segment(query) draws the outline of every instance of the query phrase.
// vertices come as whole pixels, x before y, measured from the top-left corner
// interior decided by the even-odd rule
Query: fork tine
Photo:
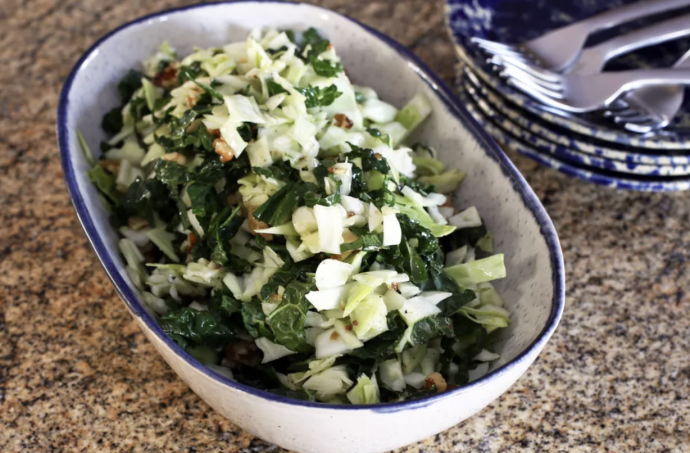
[[[633,109],[635,108],[631,108],[617,112],[615,112],[615,116],[619,118],[628,119],[632,119],[644,116],[647,117],[650,115],[646,112],[641,110]]]
[[[518,80],[513,79],[509,79],[508,83],[512,85],[516,88],[526,93],[538,101],[545,106],[545,109],[552,108],[560,110],[563,108],[563,104],[557,100],[550,97],[544,95],[538,92],[531,91],[529,87],[525,86]]]
[[[496,43],[488,41],[479,41],[473,38],[473,43],[479,47],[485,49],[489,49],[493,51],[509,51],[514,49],[506,45],[500,43]]]
[[[612,118],[618,116],[624,117],[627,116],[631,116],[634,114],[632,110],[628,109],[622,109],[616,110],[612,109],[609,107],[606,108],[608,109],[603,112],[604,117],[608,118]]]
[[[509,55],[514,55],[517,57],[525,57],[529,55],[513,47],[501,46],[501,47],[485,45],[481,44],[476,45],[483,50],[494,54]]]
[[[516,60],[530,62],[535,62],[534,58],[531,54],[523,52],[517,49],[508,47],[504,48],[491,47],[481,45],[477,46],[483,51],[491,55],[496,55],[502,57],[512,58]]]
[[[510,50],[505,50],[489,49],[481,47],[481,50],[485,53],[491,58],[496,58],[507,59],[511,61],[515,61],[522,62],[527,65],[532,65],[534,60],[530,60],[529,56],[521,53]]]
[[[551,90],[541,86],[532,84],[521,79],[520,81],[523,85],[529,87],[534,91],[540,92],[544,95],[554,99],[562,99],[564,98],[563,94],[559,91]],[[518,80],[520,79],[513,79],[514,80]]]
[[[531,75],[536,78],[549,82],[556,82],[560,80],[559,75],[547,70],[538,67],[526,60],[519,61],[511,58],[495,56],[491,61],[494,64],[498,64],[504,67],[513,66]]]
[[[528,80],[522,79],[518,77],[515,77],[509,74],[502,74],[508,80],[517,80],[523,85],[527,87],[532,91],[537,91],[549,97],[553,98],[562,99],[562,94],[560,90],[553,90],[545,87],[541,85],[535,84]]]
[[[661,120],[657,118],[652,118],[644,122],[636,123],[637,124],[641,126],[653,126],[664,127],[670,122],[662,120]]]
[[[471,38],[471,40],[474,44],[484,47],[488,48],[501,49],[514,49],[514,46],[507,44],[476,37]]]
[[[641,134],[646,134],[652,132],[657,131],[661,129],[667,125],[662,122],[651,121],[651,122],[643,124],[629,123],[624,123],[624,128],[633,132]]]
[[[619,98],[617,99],[607,106],[608,111],[614,111],[612,112],[625,110],[631,108],[631,107],[628,102],[623,99],[625,98]]]
[[[647,134],[656,130],[654,127],[646,126],[640,127],[637,125],[630,124],[626,124],[625,123],[624,128],[630,131],[640,134]]]
[[[507,77],[507,83],[512,85],[529,95],[536,98],[541,101],[545,98],[552,100],[564,99],[563,94],[557,91],[549,90],[544,88],[544,87],[532,85],[521,80],[513,77]],[[553,103],[549,103],[549,105],[554,105]]]
[[[629,121],[624,124],[641,126],[642,127],[653,127],[657,129],[665,127],[667,125],[661,121],[653,118],[649,118],[649,119],[642,121]]]
[[[543,80],[533,76],[519,68],[512,66],[505,66],[501,74],[504,77],[513,77],[531,85],[538,86],[553,91],[562,91],[562,84],[559,78],[553,81]]]
[[[506,62],[519,62],[525,65],[530,65],[534,64],[532,60],[526,55],[516,52],[504,51],[506,52],[495,52],[484,49],[484,51],[495,58],[499,58],[502,60],[506,60]]]
[[[627,117],[621,117],[617,116],[613,118],[614,122],[618,124],[625,123],[646,123],[653,120],[653,117],[647,114],[639,114],[639,115]]]
[[[629,105],[628,108],[619,110],[613,113],[615,117],[630,121],[641,121],[645,119],[655,119],[648,109],[642,106],[634,104],[635,105]]]

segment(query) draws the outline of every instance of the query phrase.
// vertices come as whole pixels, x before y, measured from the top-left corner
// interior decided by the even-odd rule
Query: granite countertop
[[[94,40],[126,21],[150,12],[191,2],[170,0],[156,2],[81,0],[1,0],[0,19],[0,218],[9,231],[0,249],[0,452],[94,451],[279,452],[279,448],[260,441],[212,411],[177,378],[144,337],[118,297],[92,251],[72,209],[63,180],[54,131],[59,90],[73,63]],[[619,192],[572,179],[511,153],[553,219],[562,241],[567,273],[566,309],[561,325],[535,364],[508,392],[470,420],[400,452],[498,451],[651,452],[689,451],[690,439],[690,304],[684,287],[690,287],[690,273],[685,270],[690,251],[690,202],[686,193],[658,194]],[[318,3],[352,16],[388,34],[413,49],[449,82],[455,57],[442,23],[443,2],[435,0],[323,0]]]

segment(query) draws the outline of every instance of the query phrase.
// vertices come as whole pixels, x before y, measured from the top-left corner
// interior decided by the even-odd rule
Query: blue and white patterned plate
[[[457,85],[457,90],[464,90],[472,99],[481,112],[506,132],[529,143],[538,150],[554,156],[554,157],[589,167],[634,175],[663,176],[683,176],[690,175],[690,165],[663,165],[638,163],[610,158],[582,152],[559,143],[564,140],[549,140],[514,121],[503,112],[503,104],[494,104],[470,81],[468,76],[458,74]],[[567,137],[553,133],[554,137]]]
[[[531,144],[508,133],[482,112],[481,108],[475,103],[469,94],[458,86],[457,93],[460,100],[476,121],[498,142],[506,148],[530,158],[543,165],[557,170],[565,174],[590,182],[617,189],[641,191],[654,191],[665,192],[690,190],[690,177],[663,177],[640,175],[625,175],[607,170],[596,169],[564,160],[538,150]]]
[[[463,79],[458,81],[458,90],[464,90],[471,98],[482,114],[490,119],[499,127],[512,136],[520,139],[531,145],[537,150],[557,158],[587,167],[627,174],[665,177],[672,176],[686,176],[690,174],[690,166],[664,166],[630,163],[596,156],[580,152],[547,140],[521,127],[512,121],[492,106],[469,81]]]
[[[517,43],[537,37],[546,32],[588,17],[605,10],[615,8],[636,0],[577,0],[568,2],[492,0],[446,0],[446,23],[459,55],[485,83],[498,91],[512,102],[546,122],[598,139],[628,146],[661,150],[690,150],[690,96],[686,96],[686,101],[674,122],[663,135],[647,137],[617,129],[600,120],[596,123],[569,117],[562,117],[542,110],[537,102],[511,88],[494,75],[483,53],[469,41],[473,36],[509,43]],[[616,70],[641,67],[670,67],[690,46],[690,39],[682,39],[673,42],[639,50],[610,62],[606,69]],[[592,44],[644,22],[643,21],[598,34]],[[678,14],[677,10],[666,15]]]
[[[485,84],[464,63],[458,62],[456,69],[456,78],[464,77],[493,108],[501,113],[514,123],[533,134],[549,141],[585,154],[628,163],[658,166],[685,166],[690,165],[690,154],[683,151],[657,151],[648,149],[628,147],[594,139],[554,125],[546,123],[529,112],[522,110]]]

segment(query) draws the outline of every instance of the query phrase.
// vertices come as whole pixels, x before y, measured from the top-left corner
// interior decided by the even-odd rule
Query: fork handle
[[[581,22],[580,25],[586,25],[590,33],[609,28],[638,19],[666,11],[680,8],[690,6],[690,0],[644,0],[606,11],[589,18]]]
[[[674,63],[673,68],[690,68],[690,50],[689,50],[681,57]]]
[[[683,91],[684,87],[681,85],[673,85],[660,88],[654,86],[648,86],[630,91],[625,95],[625,99],[628,103],[638,107],[639,109],[651,112],[667,112],[671,117],[675,115],[683,100],[684,95]],[[690,51],[687,51],[681,58],[677,60],[673,67],[679,69],[690,69]],[[660,108],[656,106],[661,102],[667,105],[672,104],[674,109]],[[673,114],[669,113],[673,110]]]
[[[683,68],[682,67],[669,69],[649,69],[604,73],[600,74],[599,77],[603,76],[602,81],[608,79],[619,86],[618,94],[648,86],[669,85],[690,85],[690,68]]]
[[[615,57],[632,51],[641,48],[676,39],[683,36],[690,34],[690,14],[657,23],[616,37],[606,41],[592,48],[593,51],[605,55],[605,61]]]

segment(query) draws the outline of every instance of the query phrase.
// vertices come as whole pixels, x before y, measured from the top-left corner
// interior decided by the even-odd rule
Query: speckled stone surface
[[[189,2],[169,0],[155,2],[83,0],[1,0],[0,7],[0,216],[6,232],[0,246],[0,452],[137,452],[141,451],[275,453],[283,451],[244,432],[211,410],[183,384],[156,353],[126,311],[89,246],[72,209],[62,177],[54,131],[58,92],[73,63],[95,39],[122,23],[143,14]],[[567,271],[567,304],[561,325],[535,364],[505,395],[474,417],[448,431],[400,451],[409,452],[449,452],[453,451],[690,452],[690,301],[685,289],[690,283],[686,263],[690,255],[690,201],[687,193],[665,195],[616,192],[566,177],[518,156],[511,155],[550,213],[561,236]],[[452,76],[453,52],[442,24],[442,1],[400,0],[325,0],[317,2],[370,24],[412,48],[449,82]]]

